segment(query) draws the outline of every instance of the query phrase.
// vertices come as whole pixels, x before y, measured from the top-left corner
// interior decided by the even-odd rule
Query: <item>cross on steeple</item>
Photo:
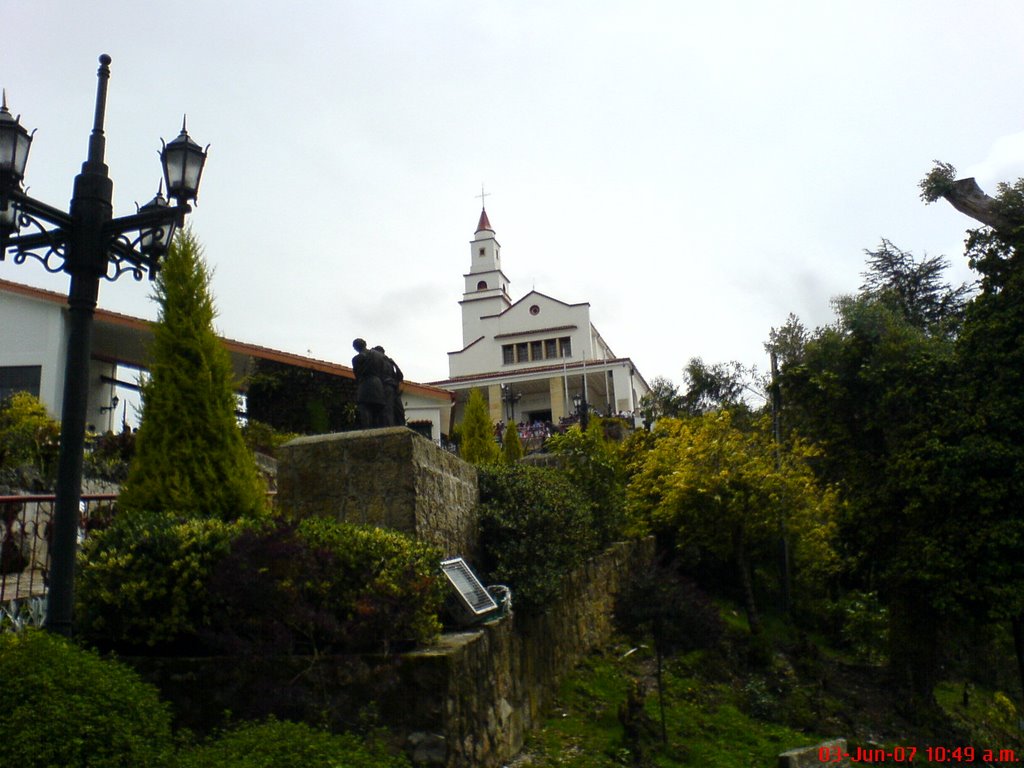
[[[481,187],[481,194],[478,196],[481,200],[481,207],[483,211],[485,208],[485,197],[490,195],[492,193],[486,193],[484,190],[484,186],[482,182]]]

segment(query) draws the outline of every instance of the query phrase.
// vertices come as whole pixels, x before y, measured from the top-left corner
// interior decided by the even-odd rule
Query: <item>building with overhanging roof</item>
[[[433,383],[456,393],[455,419],[459,422],[470,391],[477,388],[484,391],[493,421],[558,423],[575,415],[575,399],[585,396],[590,409],[604,415],[622,414],[635,423],[639,413],[640,398],[650,389],[631,359],[615,355],[590,320],[590,303],[567,303],[533,289],[515,302],[511,299],[509,280],[502,268],[501,249],[486,211],[482,209],[474,237],[470,244],[470,268],[464,277],[464,293],[460,303],[462,315],[462,348],[449,353],[449,379]]]
[[[62,410],[64,372],[67,338],[67,299],[61,294],[0,279],[0,399],[15,391],[27,391],[40,398],[51,414],[58,418]],[[88,398],[88,424],[98,431],[115,430],[121,426],[122,413],[110,407],[117,390],[138,390],[139,371],[145,371],[148,348],[152,338],[152,324],[146,320],[98,308],[95,312]],[[351,367],[229,339],[221,338],[230,355],[240,394],[245,393],[249,376],[259,360],[300,368],[339,378],[339,386],[355,380]],[[428,422],[432,438],[437,442],[450,423],[453,393],[436,386],[405,381],[401,389],[408,423],[418,423],[425,433]]]

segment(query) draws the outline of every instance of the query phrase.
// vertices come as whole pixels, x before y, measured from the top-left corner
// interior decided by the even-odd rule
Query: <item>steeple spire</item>
[[[481,194],[478,196],[481,200],[481,213],[477,228],[476,233],[483,231],[489,231],[493,233],[493,229],[490,224],[486,211],[485,204],[485,199],[490,193],[485,193],[483,182],[481,185]]]
[[[492,232],[494,231],[489,221],[485,208],[482,208],[476,231],[476,233],[483,231],[488,231]]]

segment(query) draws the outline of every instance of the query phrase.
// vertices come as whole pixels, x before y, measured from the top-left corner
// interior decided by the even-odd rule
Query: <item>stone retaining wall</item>
[[[616,544],[563,579],[559,595],[541,616],[512,615],[470,631],[447,633],[430,647],[391,657],[307,657],[188,659],[135,659],[130,661],[171,700],[178,724],[203,732],[217,725],[226,710],[241,718],[259,719],[272,715],[350,729],[366,715],[366,706],[373,705],[381,721],[419,765],[452,768],[496,768],[519,752],[529,731],[538,724],[561,679],[587,653],[609,642],[615,596],[624,580],[654,559],[654,539]],[[448,555],[472,556],[476,550],[477,470],[407,428],[392,428],[297,439],[280,449],[278,467],[278,504],[296,515],[324,515],[401,530],[431,542]]]
[[[125,658],[171,702],[176,724],[202,734],[222,725],[227,711],[236,719],[263,719],[271,715],[347,731],[359,725],[370,711],[419,765],[452,768],[497,768],[519,753],[530,730],[539,725],[562,677],[589,652],[606,644],[611,634],[614,594],[630,573],[649,564],[654,554],[653,539],[616,544],[566,578],[559,597],[544,615],[534,617],[513,615],[469,631],[445,633],[432,646],[393,656],[317,656],[170,658]]]
[[[302,517],[314,515],[328,516],[349,522],[373,524],[409,533],[438,547],[446,557],[463,556],[471,560],[476,551],[477,534],[476,507],[478,500],[477,472],[474,468],[407,427],[396,427],[298,438],[278,449],[277,502],[280,507]]]
[[[621,583],[640,568],[648,567],[654,555],[653,538],[641,541],[617,544],[570,575],[563,584],[560,596],[541,617],[518,616],[489,624],[476,631],[445,636],[437,646],[406,654],[401,669],[404,693],[437,717],[435,726],[410,733],[409,749],[421,764],[459,768],[499,766],[519,752],[529,731],[538,725],[562,677],[581,661],[585,654],[606,644],[611,637],[614,600]]]

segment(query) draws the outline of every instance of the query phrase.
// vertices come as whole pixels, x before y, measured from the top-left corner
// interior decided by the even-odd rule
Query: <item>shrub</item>
[[[350,734],[334,734],[302,724],[270,719],[263,723],[246,724],[222,734],[205,744],[182,752],[178,760],[178,768],[308,768],[407,768],[411,763],[403,756],[389,754],[379,741],[367,741]]]
[[[557,594],[562,577],[596,550],[596,541],[586,500],[578,490],[556,470],[521,465],[481,467],[480,476],[481,512],[480,521],[481,547],[485,570],[491,580],[501,582],[512,588],[516,606],[528,611],[538,611]]]
[[[304,653],[314,651],[386,651],[402,644],[428,642],[440,631],[438,616],[444,595],[438,571],[439,552],[398,532],[316,518],[293,524],[274,520],[226,522],[212,519],[181,519],[162,513],[121,512],[109,528],[88,537],[80,559],[76,614],[82,636],[101,647],[128,652]]]
[[[660,654],[667,655],[676,652],[711,649],[719,643],[724,633],[724,626],[717,609],[705,593],[691,580],[680,575],[674,565],[656,564],[650,568],[633,576],[616,597],[615,617],[620,629],[638,640],[649,634]]]
[[[16,392],[5,399],[0,406],[0,465],[11,467],[30,465],[34,467],[44,476],[49,476],[54,468],[58,451],[60,430],[59,423],[50,417],[40,400],[27,392]]]
[[[86,476],[97,478],[121,484],[127,477],[129,466],[135,452],[135,434],[126,426],[120,433],[107,432],[94,440],[84,458],[84,472]]]
[[[246,446],[252,451],[275,457],[278,448],[299,435],[293,432],[281,432],[276,430],[270,425],[250,418],[244,427],[242,431]]]
[[[244,654],[283,654],[308,651],[321,647],[338,633],[338,620],[328,609],[322,595],[325,585],[334,575],[334,560],[299,538],[293,526],[280,523],[263,528],[244,531],[232,543],[230,552],[213,566],[207,590],[210,608],[210,624],[200,631],[203,644],[215,653]]]
[[[330,559],[329,575],[317,584],[306,585],[314,590],[326,609],[336,617],[340,626],[335,642],[350,650],[391,650],[395,644],[426,643],[440,632],[439,613],[443,602],[444,586],[439,576],[440,553],[434,548],[401,533],[380,528],[342,523],[326,518],[312,518],[300,522],[297,534],[317,552],[317,557]]]
[[[232,540],[253,523],[229,523],[213,519],[184,519],[165,513],[120,511],[108,528],[94,533],[87,538],[79,559],[76,616],[82,635],[102,647],[138,651],[189,642],[209,620],[209,605],[206,590],[210,575],[216,563],[228,554]]]
[[[62,638],[40,631],[0,634],[0,678],[3,682],[3,705],[0,709],[3,764],[28,768],[156,768],[168,765],[171,745],[170,716],[165,705],[160,702],[155,688],[142,682],[134,672],[119,663],[101,660],[95,653],[84,651]]]

